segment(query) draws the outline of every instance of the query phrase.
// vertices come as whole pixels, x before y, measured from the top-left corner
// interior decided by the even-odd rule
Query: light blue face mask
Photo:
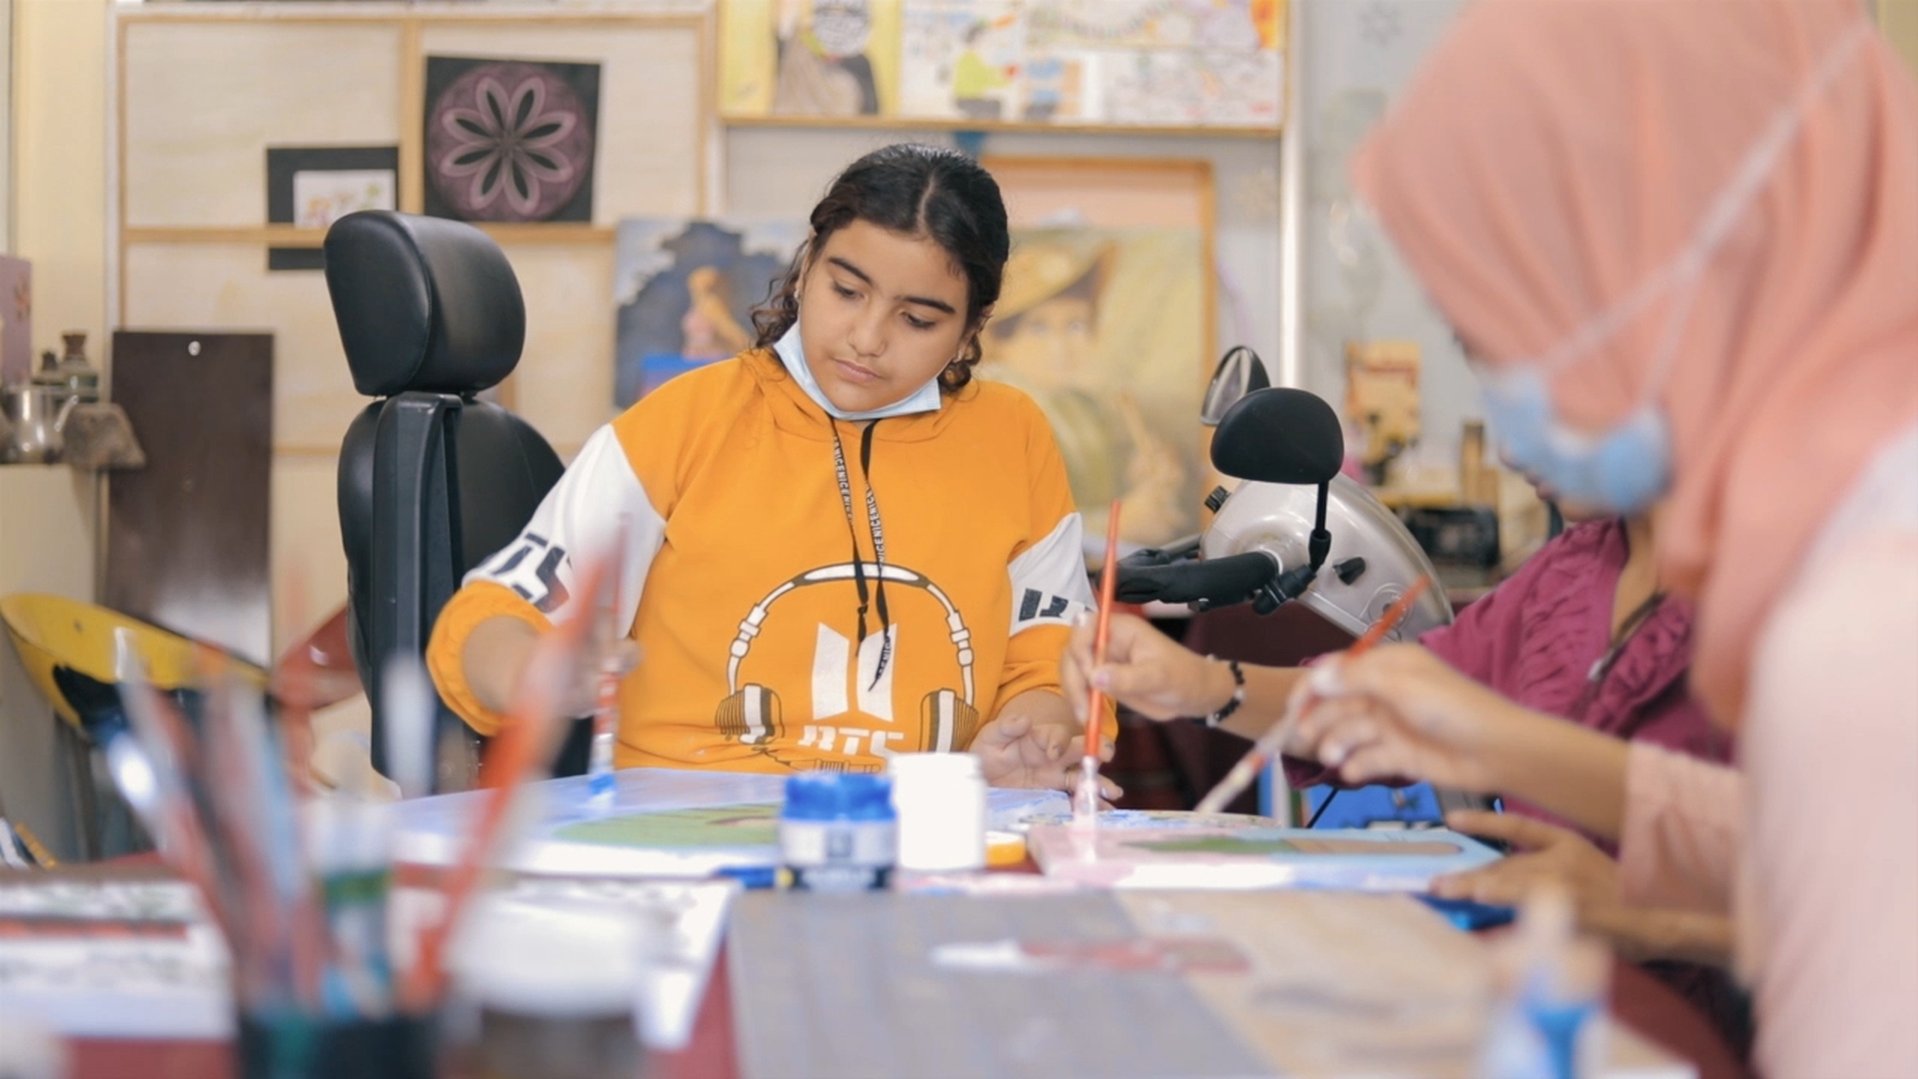
[[[823,392],[804,357],[798,320],[774,345],[774,350],[785,368],[811,400],[831,416],[841,420],[854,421],[871,420],[936,411],[943,406],[937,376],[898,402],[874,410],[851,412],[834,405]]]
[[[1758,138],[1704,214],[1698,228],[1682,250],[1609,309],[1587,321],[1539,359],[1514,362],[1495,372],[1480,371],[1486,416],[1509,461],[1566,499],[1622,515],[1642,513],[1669,489],[1673,468],[1669,421],[1655,403],[1666,382],[1692,302],[1699,291],[1705,269],[1750,205],[1795,135],[1805,112],[1868,38],[1869,23],[1863,19],[1828,52],[1817,73]],[[1665,295],[1675,299],[1657,345],[1654,363],[1638,402],[1626,417],[1601,432],[1574,431],[1555,411],[1550,395],[1550,380],[1595,350]]]
[[[1671,476],[1671,444],[1665,417],[1649,402],[1639,404],[1626,419],[1600,434],[1588,435],[1569,430],[1553,411],[1546,378],[1535,369],[1524,369],[1483,377],[1483,411],[1510,463],[1535,477],[1560,498],[1621,515],[1633,515],[1648,509],[1669,487]]]

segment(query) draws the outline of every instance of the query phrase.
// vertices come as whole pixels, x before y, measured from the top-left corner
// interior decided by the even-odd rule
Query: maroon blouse
[[[1716,762],[1729,759],[1730,739],[1711,724],[1702,704],[1689,694],[1686,677],[1691,653],[1692,609],[1687,601],[1667,595],[1625,638],[1610,661],[1613,597],[1630,549],[1623,521],[1611,519],[1577,524],[1552,540],[1489,594],[1463,608],[1453,624],[1428,631],[1418,640],[1453,668],[1527,708],[1557,716],[1622,739],[1639,740]],[[1511,810],[1563,824],[1536,807],[1508,802]]]
[[[1612,604],[1630,546],[1623,521],[1610,519],[1574,525],[1543,547],[1490,593],[1463,608],[1453,623],[1427,632],[1418,641],[1454,669],[1521,705],[1623,739],[1643,741],[1720,763],[1729,759],[1730,739],[1710,723],[1702,704],[1687,692],[1693,608],[1685,600],[1667,595],[1612,649]],[[1319,765],[1287,758],[1287,774],[1296,787],[1337,781]],[[1569,823],[1532,805],[1507,799],[1507,810],[1572,828]],[[1616,854],[1615,845],[1599,842],[1608,853]]]

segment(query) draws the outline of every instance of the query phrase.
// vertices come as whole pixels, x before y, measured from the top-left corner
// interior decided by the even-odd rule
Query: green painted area
[[[1392,857],[1452,857],[1462,852],[1457,844],[1442,840],[1369,839],[1352,837],[1274,837],[1255,834],[1232,834],[1176,835],[1125,842],[1125,846],[1159,853],[1180,854],[1210,854],[1234,857],[1267,857],[1275,855],[1316,855],[1359,858]]]
[[[1127,842],[1125,846],[1163,853],[1203,853],[1233,856],[1247,856],[1298,853],[1298,847],[1287,839],[1259,839],[1234,836],[1194,836]]]
[[[770,845],[777,844],[777,819],[780,807],[776,804],[738,804],[732,805],[640,813],[572,823],[558,828],[552,838],[562,841],[625,847],[676,849]]]

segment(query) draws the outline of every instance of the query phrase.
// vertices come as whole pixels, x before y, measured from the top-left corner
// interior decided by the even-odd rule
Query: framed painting
[[[601,76],[600,64],[439,56],[426,57],[424,124],[425,213],[478,222],[591,222]]]
[[[721,0],[719,38],[720,112],[727,117],[876,117],[896,112],[901,0]]]
[[[1214,330],[1213,184],[1210,164],[1204,161],[990,158],[985,163],[1001,184],[1013,229],[1013,246],[999,303],[982,336],[982,375],[1018,386],[1033,395],[1053,425],[1089,538],[1103,536],[1111,501],[1121,502],[1121,537],[1131,544],[1156,545],[1198,531],[1200,500],[1212,478],[1199,416],[1204,386],[1217,355]]]
[[[674,376],[750,348],[755,338],[751,314],[767,297],[772,283],[786,273],[805,235],[804,222],[747,223],[723,220],[683,219],[628,219],[619,224],[615,261],[616,319],[614,404],[621,410]]]

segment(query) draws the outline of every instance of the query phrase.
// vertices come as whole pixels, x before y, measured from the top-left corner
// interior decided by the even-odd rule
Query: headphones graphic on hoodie
[[[928,693],[919,704],[920,744],[926,751],[953,752],[968,746],[980,723],[974,695],[974,658],[969,627],[949,597],[926,576],[895,564],[857,566],[849,562],[810,569],[782,583],[751,607],[730,647],[727,668],[728,696],[716,707],[715,722],[723,738],[749,746],[765,748],[786,733],[782,705],[776,692],[761,684],[740,681],[740,670],[774,603],[790,593],[812,585],[853,581],[859,572],[927,592],[943,607],[960,674],[961,693],[945,687]]]

